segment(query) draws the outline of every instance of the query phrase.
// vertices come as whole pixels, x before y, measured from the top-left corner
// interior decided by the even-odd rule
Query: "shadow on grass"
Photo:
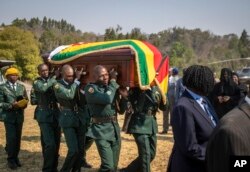
[[[22,165],[22,167],[20,167],[16,170],[14,171],[19,172],[38,172],[42,171],[43,161],[43,157],[41,152],[33,152],[26,150],[20,150],[19,155],[19,159]],[[7,153],[5,152],[4,145],[0,145],[0,171],[3,172],[9,172],[13,171],[9,169],[7,165]],[[58,171],[62,166],[64,162],[65,158],[65,157],[60,156],[59,159]],[[82,171],[87,172],[96,172],[99,170],[95,168],[90,169],[82,168]]]
[[[40,136],[22,136],[22,140],[27,141],[31,141],[29,142],[36,141],[40,141]]]

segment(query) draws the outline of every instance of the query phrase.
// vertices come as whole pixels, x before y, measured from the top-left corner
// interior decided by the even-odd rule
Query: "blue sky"
[[[139,27],[143,33],[157,33],[160,31],[174,27],[180,27],[190,29],[199,28],[204,31],[207,30],[217,35],[222,35],[234,33],[240,36],[244,28],[250,36],[250,0],[69,0],[0,0],[0,23],[10,24],[15,18],[24,18],[29,19],[33,17],[38,17],[41,19],[45,16],[57,20],[64,19],[82,31],[92,32],[102,34],[104,33],[106,28],[111,27],[115,27],[119,24],[122,28],[122,33],[130,32],[132,28]]]

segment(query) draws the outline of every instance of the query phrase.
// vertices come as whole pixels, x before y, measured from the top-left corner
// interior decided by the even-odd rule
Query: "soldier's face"
[[[48,66],[44,65],[39,69],[39,75],[44,78],[48,78],[49,74],[49,71]]]
[[[10,74],[12,75],[7,75],[7,80],[12,83],[15,83],[18,79],[18,75],[14,74]]]
[[[106,69],[104,68],[102,68],[102,70],[101,68],[96,76],[96,78],[97,82],[98,82],[104,85],[108,85],[109,79],[109,75]]]
[[[66,82],[71,83],[75,82],[74,81],[74,73],[73,69],[68,69],[70,70],[66,70],[63,74],[63,78]]]

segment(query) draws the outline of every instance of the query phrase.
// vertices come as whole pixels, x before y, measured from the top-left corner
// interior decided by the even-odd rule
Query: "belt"
[[[155,116],[156,115],[156,111],[153,111],[149,109],[150,110],[148,110],[145,112],[144,113],[148,116]]]
[[[77,105],[73,107],[69,107],[63,106],[60,105],[59,109],[62,110],[69,110],[73,111],[78,112],[79,109]]]
[[[49,104],[47,105],[36,105],[40,108],[49,109],[54,109],[58,108],[57,104]]]
[[[113,122],[117,122],[118,120],[117,121],[117,116],[108,116],[104,117],[92,117],[92,122],[96,124],[107,123]]]

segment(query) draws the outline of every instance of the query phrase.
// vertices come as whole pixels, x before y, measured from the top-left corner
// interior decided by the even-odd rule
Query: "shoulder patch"
[[[157,91],[155,91],[155,94],[161,94]]]
[[[37,80],[35,80],[34,83],[35,85],[37,82]]]
[[[110,91],[105,92],[109,95],[111,95],[112,92]]]
[[[54,87],[56,90],[59,89],[60,85],[59,87],[59,84],[55,84]]]
[[[94,93],[94,88],[93,87],[89,87],[88,92],[90,93]]]

